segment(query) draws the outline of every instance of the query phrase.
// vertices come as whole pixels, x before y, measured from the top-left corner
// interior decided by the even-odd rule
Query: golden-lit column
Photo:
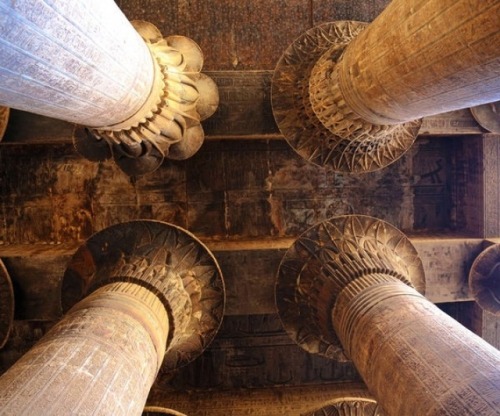
[[[276,292],[276,300],[280,316],[290,336],[307,351],[338,360],[352,359],[368,388],[387,415],[416,415],[467,414],[498,415],[500,399],[500,352],[444,313],[423,296],[424,286],[423,267],[416,251],[407,238],[398,230],[385,222],[366,216],[343,216],[324,222],[306,231],[285,254],[279,270]]]
[[[500,98],[500,57],[498,53],[500,5],[499,1],[467,0],[448,1],[436,0],[393,0],[371,24],[356,22],[333,22],[313,28],[297,39],[287,50],[278,64],[273,82],[273,109],[278,126],[292,146],[303,156],[320,165],[330,164],[338,171],[363,172],[379,169],[398,159],[411,145],[418,132],[421,117],[496,101]]]
[[[199,355],[215,335],[222,319],[224,300],[224,288],[219,268],[211,253],[192,235],[173,225],[152,221],[135,221],[110,227],[94,235],[77,252],[71,261],[63,280],[62,297],[64,309],[77,302],[47,334],[0,378],[0,415],[42,414],[47,415],[75,414],[84,415],[141,415],[150,389],[160,369],[170,371],[191,361]]]
[[[181,36],[164,36],[152,25],[145,22],[135,22],[131,25],[113,0],[91,0],[83,2],[69,2],[62,0],[23,0],[0,3],[0,104],[5,106],[77,123],[90,129],[76,137],[77,149],[90,160],[100,160],[112,156],[124,171],[133,175],[154,171],[165,157],[180,159],[189,157],[201,146],[204,136],[200,121],[212,114],[218,105],[217,88],[211,79],[200,73],[203,63],[203,56],[196,42]]]

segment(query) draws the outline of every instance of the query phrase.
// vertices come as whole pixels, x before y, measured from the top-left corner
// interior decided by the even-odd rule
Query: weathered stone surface
[[[195,40],[203,50],[206,58],[206,70],[213,70],[251,70],[260,69],[272,70],[281,52],[291,40],[297,36],[310,25],[310,2],[306,0],[299,0],[287,1],[283,0],[273,1],[261,0],[253,1],[251,7],[248,4],[232,0],[220,0],[215,8],[210,2],[194,2],[186,0],[178,0],[178,24],[177,28],[179,32]]]
[[[224,390],[229,389],[295,386],[305,386],[313,384],[327,384],[335,381],[350,382],[360,380],[352,363],[334,362],[320,357],[309,355],[294,344],[284,331],[281,322],[276,314],[232,316],[225,318],[216,340],[196,361],[172,375],[170,381],[167,374],[155,384],[155,388],[165,390],[185,388],[189,390],[201,390],[214,386]],[[199,376],[202,372],[204,377]]]
[[[280,138],[272,113],[270,98],[271,79],[273,71],[259,71],[212,71],[207,73],[216,83],[218,87],[220,100],[218,109],[214,115],[203,123],[208,139],[219,138],[229,138],[247,136],[254,137],[258,135],[265,135],[274,138]]]
[[[172,1],[158,0],[116,0],[116,2],[122,11],[129,20],[142,20],[153,23],[158,28],[162,34],[166,36],[179,33],[178,30],[178,15],[177,17],[178,4],[177,0]]]
[[[469,312],[467,316],[471,321],[471,329],[490,344],[500,350],[500,317],[482,309],[475,303],[471,303]]]
[[[473,298],[469,290],[468,277],[470,269],[475,259],[481,252],[483,248],[483,240],[479,239],[436,239],[416,238],[411,240],[415,247],[423,263],[426,279],[426,290],[425,294],[428,299],[435,303],[469,300]]]

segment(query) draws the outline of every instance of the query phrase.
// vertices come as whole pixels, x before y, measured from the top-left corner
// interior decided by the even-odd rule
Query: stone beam
[[[293,241],[288,238],[269,240],[223,241],[202,240],[216,256],[225,277],[227,300],[225,314],[230,315],[261,314],[275,313],[275,307],[273,295],[275,275],[282,257]],[[24,315],[21,319],[57,319],[60,314],[59,285],[67,263],[77,247],[73,245],[45,245],[0,245],[0,257],[4,259],[12,278],[21,289],[19,300],[23,305]],[[473,261],[482,250],[484,240],[472,238],[428,238],[416,237],[411,239],[422,260],[427,279],[427,298],[435,303],[472,300],[468,287],[468,274]]]
[[[218,110],[213,116],[204,121],[203,125],[206,135],[206,140],[250,140],[255,139],[284,140],[284,136],[280,132],[273,118],[270,99],[272,71],[212,71],[205,73],[216,82],[219,91],[220,99]],[[75,132],[75,125],[68,122],[16,110],[12,110],[6,134],[1,144],[45,144],[72,143]],[[484,132],[474,119],[468,109],[464,109],[423,118],[419,134],[429,136],[471,135],[480,134]],[[249,122],[249,116],[250,114],[253,122]]]

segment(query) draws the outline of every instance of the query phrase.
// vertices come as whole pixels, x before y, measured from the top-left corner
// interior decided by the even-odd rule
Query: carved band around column
[[[63,309],[67,309],[97,288],[112,282],[121,281],[132,282],[145,287],[157,295],[167,310],[171,327],[162,369],[168,371],[188,363],[198,356],[213,339],[222,321],[224,305],[224,286],[219,266],[210,251],[190,233],[174,225],[156,221],[143,220],[119,224],[108,228],[92,236],[74,255],[64,275],[62,293]]]
[[[293,42],[284,53],[277,65],[272,83],[272,99],[273,113],[279,129],[292,148],[305,159],[320,166],[331,166],[335,171],[348,172],[367,172],[380,169],[399,159],[413,144],[421,124],[420,120],[392,126],[376,125],[366,122],[352,109],[346,103],[336,81],[332,90],[332,78],[337,76],[337,63],[340,59],[344,50],[355,37],[366,27],[366,23],[350,21],[338,21],[320,25],[309,30]]]
[[[304,350],[338,360],[347,360],[346,356],[333,326],[331,314],[339,295],[349,286],[361,284],[363,276],[376,275],[386,276],[391,280],[401,281],[422,293],[425,289],[423,266],[414,247],[405,235],[388,223],[371,217],[354,215],[337,217],[314,226],[301,235],[286,253],[280,265],[276,287],[276,303],[280,317],[290,337],[296,341]]]
[[[386,300],[390,300],[400,296],[416,296],[420,298],[424,297],[412,287],[408,285],[403,284],[401,280],[387,274],[382,274],[374,273],[358,278],[345,287],[339,295],[331,314],[334,329],[336,334],[344,348],[345,353],[347,357],[352,358],[353,354],[352,346],[354,337],[359,337],[359,332],[353,330],[366,313],[370,313],[374,306]]]
[[[219,99],[216,85],[210,78],[200,72],[203,65],[203,55],[198,45],[190,39],[182,36],[171,36],[164,38],[154,25],[141,21],[134,21],[133,25],[145,41],[151,52],[155,73],[152,90],[141,109],[130,118],[117,124],[95,128],[75,135],[75,147],[87,159],[98,161],[113,157],[122,170],[131,175],[138,175],[151,172],[158,168],[165,158],[180,160],[189,158],[198,151],[204,140],[204,132],[200,121],[211,116],[217,108]]]

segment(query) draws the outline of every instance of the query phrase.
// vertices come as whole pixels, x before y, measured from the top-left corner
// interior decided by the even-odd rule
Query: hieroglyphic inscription
[[[266,315],[234,316],[226,316],[216,338],[198,359],[179,370],[169,378],[167,374],[156,382],[152,390],[168,392],[182,388],[198,392],[208,388],[215,388],[226,390],[244,388],[276,388],[327,384],[339,381],[352,382],[360,380],[352,362],[340,362],[309,354],[297,346],[287,335],[277,315],[264,314]],[[198,377],[202,372],[204,377]]]
[[[149,334],[133,315],[101,305],[72,311],[10,369],[0,379],[0,415],[9,415],[36,412],[42,414],[101,414],[126,415],[135,414],[142,409],[150,386],[155,379],[157,367],[157,352]]]
[[[468,109],[460,110],[424,117],[422,123],[419,133],[421,135],[454,135],[477,134],[481,134],[483,133],[480,127],[474,119]]]

